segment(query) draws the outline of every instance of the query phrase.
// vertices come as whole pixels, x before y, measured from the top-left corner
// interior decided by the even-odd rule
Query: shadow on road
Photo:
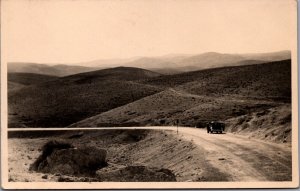
[[[216,134],[217,135],[226,134],[226,132],[221,132],[223,133],[208,133],[211,134]]]

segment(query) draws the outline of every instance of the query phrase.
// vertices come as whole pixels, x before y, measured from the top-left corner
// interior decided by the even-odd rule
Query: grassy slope
[[[55,80],[23,88],[18,91],[10,92],[8,96],[9,108],[9,127],[17,127],[21,125],[37,127],[66,126],[72,123],[97,114],[134,101],[161,91],[161,89],[150,85],[140,84],[133,80],[149,78],[160,74],[140,69],[128,68],[121,68],[110,69],[91,72],[59,78]]]

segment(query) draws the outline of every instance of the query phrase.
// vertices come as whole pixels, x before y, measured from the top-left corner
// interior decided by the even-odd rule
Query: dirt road
[[[151,129],[172,130],[174,131],[166,131],[171,133],[181,139],[191,142],[198,147],[201,152],[199,155],[205,163],[211,165],[212,167],[228,177],[228,181],[292,181],[292,167],[291,144],[279,144],[252,139],[242,136],[229,133],[217,134],[207,134],[204,129],[200,129],[183,127],[179,127],[179,134],[176,133],[177,127],[131,127],[129,128],[113,128],[116,129]],[[77,130],[80,128],[68,128],[63,130]],[[108,128],[84,128],[87,129],[110,129]],[[12,129],[9,131],[15,131],[21,129]],[[33,130],[44,130],[46,129],[35,129]],[[54,128],[49,130],[59,130]],[[29,131],[33,129],[25,129]]]
[[[292,166],[291,145],[281,145],[247,138],[247,137],[235,135],[229,133],[225,134],[207,134],[206,131],[193,128],[180,128],[179,133],[183,138],[193,140],[194,143],[206,151],[206,159],[216,168],[221,172],[229,175],[233,181],[287,181],[292,179]]]

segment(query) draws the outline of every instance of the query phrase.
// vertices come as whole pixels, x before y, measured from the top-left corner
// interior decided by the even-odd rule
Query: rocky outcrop
[[[59,173],[65,175],[85,175],[89,176],[90,175],[94,175],[97,170],[107,165],[106,158],[107,152],[103,149],[99,149],[93,146],[87,146],[77,147],[77,148],[70,144],[65,142],[59,141],[50,141],[43,146],[43,151],[39,158],[31,165],[30,170],[34,170],[39,172],[48,173],[54,173],[52,174]]]

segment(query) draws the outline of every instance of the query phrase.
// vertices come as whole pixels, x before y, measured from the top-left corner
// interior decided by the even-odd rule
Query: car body
[[[225,124],[221,122],[211,121],[213,122],[209,122],[207,125],[207,133],[214,133],[214,132],[218,133],[222,133],[225,129]]]

